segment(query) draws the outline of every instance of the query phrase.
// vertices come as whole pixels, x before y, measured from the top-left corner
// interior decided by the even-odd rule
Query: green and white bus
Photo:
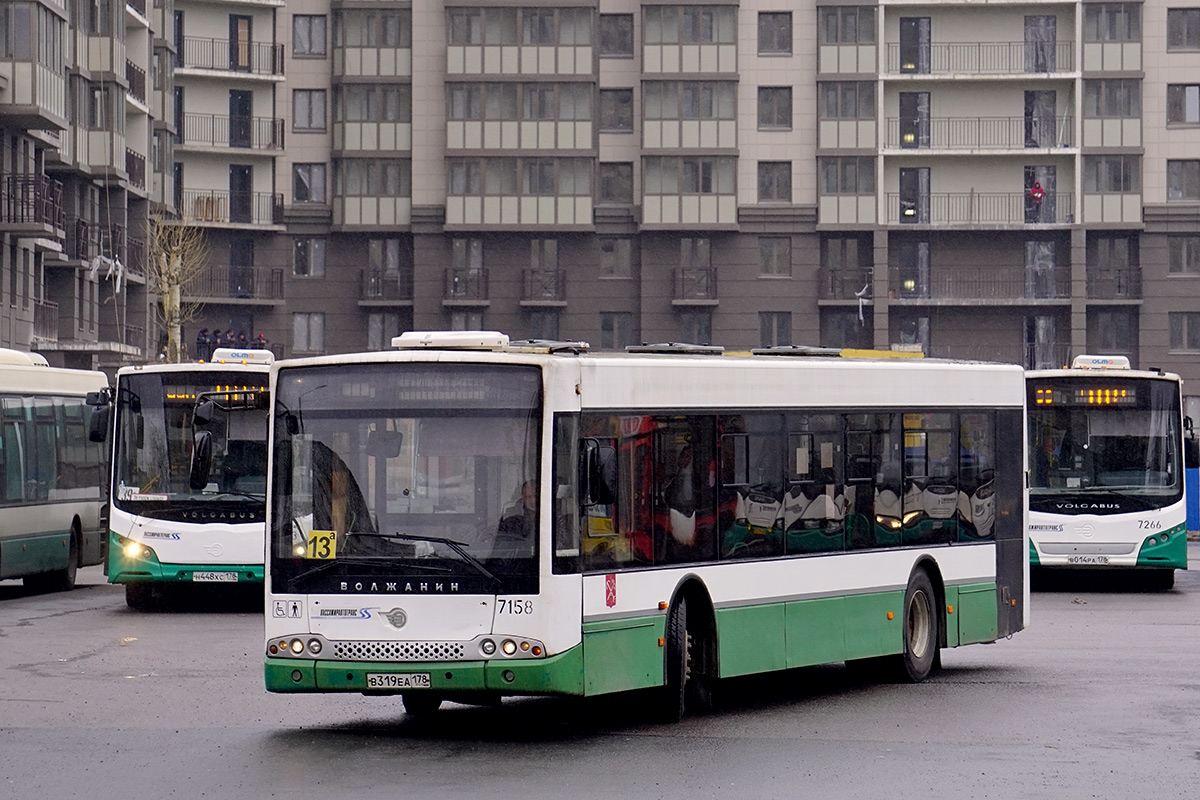
[[[1024,372],[1017,366],[823,355],[787,348],[733,356],[712,347],[669,345],[634,348],[640,352],[589,354],[584,343],[511,342],[501,333],[410,332],[394,339],[395,351],[291,360],[272,366],[273,415],[269,477],[265,682],[269,691],[400,694],[409,713],[432,712],[445,700],[491,702],[508,695],[586,696],[657,687],[668,719],[706,702],[717,679],[830,662],[851,661],[866,671],[919,682],[938,664],[940,648],[995,640],[1021,630],[1027,622],[1027,544],[1024,531]]]
[[[160,604],[175,586],[205,584],[262,583],[266,484],[267,395],[268,371],[273,359],[269,350],[216,349],[210,362],[138,365],[119,369],[114,391],[106,398],[113,411],[113,449],[107,573],[109,582],[124,584],[128,606],[143,610]]]
[[[1131,369],[1128,357],[1082,355],[1074,359],[1071,369],[1028,371],[1029,501],[1030,561],[1034,567],[1139,570],[1154,588],[1171,589],[1176,569],[1187,569],[1187,531],[1184,492],[1184,432],[1179,375]]]
[[[89,439],[92,411],[85,403],[87,393],[102,391],[109,382],[103,372],[52,368],[41,355],[0,348],[0,579],[22,578],[27,587],[44,590],[64,590],[74,588],[78,568],[102,562],[104,446]]]

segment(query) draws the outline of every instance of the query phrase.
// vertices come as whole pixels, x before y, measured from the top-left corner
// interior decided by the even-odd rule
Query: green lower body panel
[[[993,583],[964,585],[957,587],[958,603],[951,618],[957,618],[956,628],[959,644],[964,644],[993,641],[997,638],[998,620],[997,586]]]
[[[1040,565],[1040,563],[1035,544],[1030,539],[1029,546],[1029,562],[1031,567],[1035,567]]]
[[[661,614],[653,616],[591,623],[585,623],[583,627],[583,664],[587,665],[584,680],[585,694],[589,696],[662,685],[664,677],[664,649],[659,643],[664,634],[666,616]]]
[[[1186,524],[1181,524],[1168,531],[1148,537],[1143,542],[1138,554],[1137,567],[1187,569],[1187,539]]]
[[[107,573],[109,583],[193,583],[195,572],[222,573],[236,573],[237,581],[224,581],[230,583],[264,583],[264,565],[213,565],[162,563],[150,547],[142,546],[140,554],[132,556],[125,553],[123,545],[127,541],[110,531],[108,550]],[[220,580],[213,583],[225,583]]]
[[[71,532],[67,531],[45,534],[0,542],[0,580],[65,569],[69,561]]]
[[[383,690],[367,688],[367,676],[379,674],[429,674],[430,688],[410,691],[426,691],[455,696],[486,695],[584,695],[583,648],[578,646],[564,653],[544,659],[524,659],[508,661],[438,662],[413,663],[329,661],[270,658],[265,659],[265,681],[267,690],[274,692],[350,692],[370,694],[399,694],[402,690]]]

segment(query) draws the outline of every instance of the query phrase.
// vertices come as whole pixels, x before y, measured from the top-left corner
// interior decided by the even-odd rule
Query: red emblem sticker
[[[615,607],[617,601],[616,594],[616,578],[615,574],[610,574],[606,576],[606,584],[605,588],[606,594],[606,606],[610,608]]]

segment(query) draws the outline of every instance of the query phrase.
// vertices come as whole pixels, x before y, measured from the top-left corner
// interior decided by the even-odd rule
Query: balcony
[[[185,113],[183,125],[176,138],[177,145],[188,147],[206,147],[263,150],[281,150],[284,142],[284,120],[279,118],[253,117],[233,117],[224,115]]]
[[[59,312],[58,304],[50,301],[40,300],[34,302],[34,316],[33,335],[34,339],[46,342],[56,342],[58,338]]]
[[[232,42],[228,39],[216,39],[196,37],[184,37],[182,52],[178,56],[177,67],[183,69],[205,70],[243,73],[256,76],[282,76],[284,72],[283,48],[281,44],[245,42]]]
[[[522,283],[520,305],[525,306],[566,306],[566,271],[559,269],[531,269],[522,270]]]
[[[201,273],[185,287],[184,294],[187,298],[209,303],[234,302],[238,304],[273,304],[284,300],[284,270],[280,268],[260,267],[239,267],[222,265],[211,267]]]
[[[1040,205],[1033,205],[1025,192],[995,193],[961,192],[957,193],[935,193],[925,196],[902,196],[897,192],[887,193],[888,223],[941,226],[994,226],[1068,224],[1074,222],[1074,194],[1067,192],[1048,193]]]
[[[488,270],[480,268],[450,268],[445,271],[443,301],[443,305],[487,306],[489,302]]]
[[[893,42],[887,44],[887,59],[886,72],[890,75],[963,75],[1046,74],[1068,73],[1074,71],[1074,42],[1032,43],[1012,42],[937,43],[909,46]]]
[[[411,271],[389,270],[361,270],[360,275],[360,301],[374,303],[387,303],[392,302],[411,303],[413,299],[413,281]]]
[[[148,255],[147,244],[144,240],[130,237],[127,243],[127,257],[124,261],[127,276],[144,282],[147,277],[147,259]]]
[[[182,206],[179,210],[184,221],[193,224],[233,224],[278,225],[283,222],[283,194],[259,192],[233,192],[222,190],[193,190],[182,191]]]
[[[126,76],[129,86],[127,95],[143,105],[146,105],[146,75],[145,70],[127,59],[126,64]]]
[[[99,254],[100,231],[97,224],[81,218],[73,217],[66,219],[66,231],[65,254],[69,260],[80,261],[88,263]]]
[[[146,0],[126,0],[126,5],[144,18],[146,17],[147,8],[146,4]],[[159,7],[156,2],[155,7]]]
[[[1064,267],[1040,269],[1031,268],[967,267],[958,266],[935,270],[922,276],[921,271],[894,267],[889,270],[889,294],[893,301],[911,301],[915,305],[941,305],[948,304],[989,305],[1001,301],[1014,301],[1018,304],[1041,300],[1065,300],[1071,298],[1070,269]]]
[[[0,231],[25,236],[59,235],[65,228],[65,216],[62,204],[63,183],[41,175],[7,175],[0,184]]]
[[[819,273],[819,300],[845,300],[849,301],[870,300],[873,295],[873,270],[869,268],[850,270],[837,270],[822,267]]]
[[[714,306],[718,304],[717,281],[717,269],[710,267],[686,267],[673,270],[673,278],[672,305],[677,306]]]
[[[138,189],[145,190],[146,186],[146,160],[145,156],[133,150],[126,148],[125,159],[125,168],[131,185]]]
[[[886,148],[933,150],[1009,150],[1033,148],[1057,149],[1073,147],[1073,118],[1068,116],[1044,121],[1021,116],[1017,117],[952,118],[934,118],[926,120],[903,120],[893,117],[887,119]]]
[[[1142,296],[1140,268],[1112,269],[1104,269],[1096,268],[1087,270],[1087,299],[1092,300],[1139,300]]]

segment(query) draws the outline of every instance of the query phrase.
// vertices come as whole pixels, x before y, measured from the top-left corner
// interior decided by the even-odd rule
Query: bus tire
[[[903,653],[893,658],[895,677],[902,681],[916,683],[923,681],[932,672],[939,649],[940,634],[937,610],[939,606],[933,584],[925,570],[918,568],[911,575],[906,588],[903,612]]]
[[[435,713],[440,709],[443,700],[439,695],[422,692],[417,693],[403,693],[401,697],[404,708],[407,715],[417,717],[429,716]]]
[[[151,584],[143,583],[126,583],[125,588],[125,595],[127,606],[132,609],[140,611],[148,611],[154,608],[154,588]]]
[[[39,591],[47,591],[52,592],[72,590],[76,583],[79,560],[80,546],[80,538],[77,525],[73,523],[69,537],[67,566],[62,569],[28,576],[23,579],[23,584],[28,588]]]
[[[663,721],[674,723],[681,721],[686,711],[691,667],[691,640],[688,634],[687,623],[687,600],[681,595],[671,609],[666,620],[664,661],[665,675],[664,686],[662,691],[661,714]]]
[[[1162,569],[1155,569],[1146,573],[1145,578],[1145,584],[1151,591],[1169,591],[1173,589],[1175,581],[1175,569],[1164,568]]]

